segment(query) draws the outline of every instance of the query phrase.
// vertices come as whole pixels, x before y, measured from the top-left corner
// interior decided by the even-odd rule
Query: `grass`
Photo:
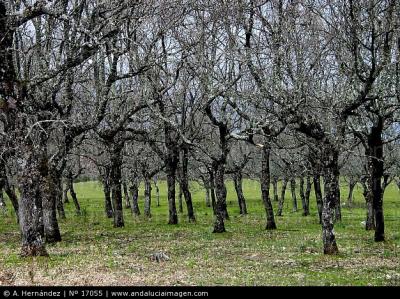
[[[227,234],[212,234],[213,211],[205,206],[203,189],[195,183],[191,184],[197,223],[188,223],[185,213],[179,215],[179,226],[167,225],[168,213],[166,198],[166,184],[160,182],[161,206],[157,207],[153,192],[152,217],[149,221],[143,217],[133,218],[129,209],[125,210],[125,228],[116,229],[112,227],[112,220],[105,218],[102,189],[98,182],[77,183],[76,188],[83,212],[81,216],[75,216],[73,203],[66,205],[67,219],[60,222],[63,239],[61,243],[48,246],[50,258],[19,258],[20,239],[18,227],[9,202],[8,211],[0,215],[0,284],[27,285],[250,285],[400,285],[400,194],[396,186],[390,185],[385,193],[384,206],[386,233],[386,242],[378,243],[373,242],[373,232],[365,230],[362,223],[365,219],[364,201],[359,185],[355,190],[355,208],[342,207],[343,221],[334,225],[340,253],[337,257],[322,255],[321,228],[319,224],[313,191],[311,197],[311,215],[303,218],[300,207],[298,212],[292,212],[292,204],[289,189],[287,193],[283,216],[276,218],[278,229],[274,231],[265,231],[265,214],[260,197],[259,182],[246,180],[243,187],[247,202],[249,215],[240,217],[232,181],[227,183],[228,195],[227,202],[231,220],[226,222]],[[159,263],[150,259],[150,255],[159,251],[165,252],[171,259]],[[342,185],[342,202],[347,195],[347,187]],[[140,196],[140,208],[143,213],[143,198]],[[275,212],[278,206],[274,203]]]

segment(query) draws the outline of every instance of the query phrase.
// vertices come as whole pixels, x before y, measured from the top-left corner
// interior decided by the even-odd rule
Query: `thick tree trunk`
[[[110,165],[111,163],[110,174],[110,182],[112,194],[112,200],[114,211],[113,215],[114,217],[114,227],[118,228],[120,227],[124,227],[123,211],[122,196],[121,183],[122,185],[122,153],[123,145],[115,143],[110,145],[111,150]]]
[[[144,178],[144,214],[147,218],[151,218],[151,190],[152,190],[150,178],[146,176]]]
[[[324,254],[334,255],[338,253],[338,248],[336,242],[334,231],[333,216],[334,210],[338,203],[338,196],[339,180],[338,182],[339,175],[338,156],[338,152],[332,148],[329,144],[324,144],[323,162],[324,180],[325,198],[323,203],[322,218],[323,245],[324,249]]]
[[[322,219],[323,201],[321,185],[320,176],[318,173],[315,173],[313,177],[314,190],[316,199],[318,215],[319,217],[319,223],[322,224]]]
[[[213,233],[220,233],[225,232],[224,219],[226,219],[227,214],[226,212],[226,197],[227,193],[225,183],[224,181],[225,167],[224,163],[219,163],[214,167],[216,170],[215,177],[216,199],[217,199],[216,204],[216,215],[214,223],[214,228]]]
[[[22,239],[21,256],[48,256],[47,252],[45,248],[43,237],[42,202],[42,190],[46,190],[46,181],[42,174],[44,170],[47,171],[47,161],[43,159],[42,155],[25,151],[25,154],[29,154],[24,167],[19,176],[19,180],[21,196],[19,208],[20,230],[21,228]],[[51,210],[55,211],[55,207]]]
[[[353,177],[351,176],[349,179],[349,191],[347,201],[347,206],[351,208],[353,205],[353,195],[354,189],[357,183],[357,180]]]
[[[22,238],[21,256],[43,256],[47,255],[43,239],[42,204],[42,199],[44,187],[46,184],[45,176],[41,174],[48,170],[47,165],[47,159],[44,158],[46,154],[45,149],[41,143],[38,146],[40,152],[36,153],[34,147],[38,145],[29,143],[29,138],[24,138],[22,142],[16,141],[17,158],[19,158],[19,166],[18,179],[21,194],[21,198],[18,207],[14,206],[19,215],[19,221]],[[10,99],[17,100],[17,105],[24,105],[18,102],[22,100],[17,98],[16,83],[13,54],[15,50],[13,38],[16,28],[13,23],[14,17],[8,12],[4,1],[0,1],[0,97],[3,101],[3,107],[10,108]],[[4,114],[8,123],[8,127],[14,127],[16,119],[23,118],[23,114],[19,115],[14,108]],[[18,136],[22,139],[24,136]],[[19,122],[23,123],[23,119]]]
[[[246,215],[247,213],[247,208],[245,198],[243,194],[242,185],[242,175],[239,169],[233,176],[235,189],[237,195],[238,203],[240,211],[240,215]]]
[[[284,203],[286,190],[288,181],[286,177],[283,177],[282,182],[281,196],[278,205],[278,209],[277,216],[282,216],[283,207]]]
[[[138,196],[139,192],[138,183],[136,180],[134,180],[131,185],[130,190],[132,200],[132,204],[131,207],[133,215],[138,216],[140,215],[140,211],[138,203]]]
[[[293,176],[290,180],[291,198],[292,196],[293,206],[293,212],[297,212],[298,208],[297,202],[296,191],[296,182],[294,177]]]
[[[265,143],[262,149],[262,165],[260,183],[261,181],[261,188],[262,198],[266,214],[267,220],[266,226],[266,230],[272,230],[277,228],[274,217],[273,207],[270,198],[269,194],[270,182],[270,149],[269,144]]]
[[[277,202],[279,201],[278,190],[278,177],[274,176],[272,180],[273,191],[274,197],[274,201]]]
[[[181,168],[180,183],[181,191],[182,191],[185,198],[186,205],[188,214],[188,218],[189,222],[195,222],[196,220],[194,212],[191,193],[189,189],[188,165],[189,156],[187,155],[189,154],[188,150],[185,146],[182,150],[181,159]]]
[[[123,186],[124,197],[125,203],[125,208],[129,209],[130,208],[131,208],[130,200],[129,196],[128,189],[126,182],[123,182],[122,186]]]

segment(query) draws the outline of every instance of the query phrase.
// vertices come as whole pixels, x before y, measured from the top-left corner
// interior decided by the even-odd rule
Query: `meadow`
[[[75,215],[73,203],[65,204],[67,218],[60,221],[63,242],[47,246],[50,257],[24,258],[19,257],[20,241],[19,230],[9,200],[6,212],[0,212],[0,285],[208,285],[325,285],[400,285],[400,193],[394,183],[387,187],[384,200],[384,210],[386,230],[386,242],[377,243],[373,242],[373,231],[366,231],[363,224],[366,213],[361,187],[355,188],[353,209],[342,205],[342,223],[335,223],[335,231],[340,254],[336,256],[325,256],[322,252],[321,227],[318,223],[314,193],[310,194],[311,216],[302,217],[301,204],[298,196],[299,212],[292,212],[291,192],[287,191],[282,217],[276,217],[277,230],[265,231],[265,212],[261,201],[259,182],[246,179],[243,187],[249,214],[240,217],[236,196],[232,182],[227,181],[228,195],[227,200],[230,220],[226,222],[227,233],[212,234],[213,210],[206,207],[204,191],[198,184],[192,182],[191,186],[197,223],[188,223],[185,211],[179,215],[179,225],[167,225],[168,214],[165,182],[160,183],[161,205],[157,208],[154,188],[152,204],[152,219],[146,219],[142,216],[134,219],[129,208],[124,210],[125,227],[116,229],[112,225],[112,219],[105,218],[102,188],[98,182],[83,182],[75,185],[82,209],[82,216]],[[149,258],[156,252],[163,252],[170,259],[159,262]],[[347,196],[347,187],[344,183],[341,190],[343,205]],[[143,214],[143,187],[140,191],[140,207]],[[275,212],[278,205],[274,202]]]

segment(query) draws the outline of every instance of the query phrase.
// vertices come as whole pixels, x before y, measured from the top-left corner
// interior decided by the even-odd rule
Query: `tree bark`
[[[22,239],[21,256],[48,256],[43,239],[42,200],[43,190],[45,190],[46,181],[42,174],[43,171],[47,171],[47,166],[41,157],[42,155],[33,152],[33,149],[24,150],[26,155],[28,155],[25,166],[20,173],[19,180],[21,196],[19,210],[20,227],[21,231]],[[55,212],[55,206],[53,210]]]
[[[73,178],[72,173],[67,177],[67,190],[71,191],[70,192],[71,197],[73,201],[75,208],[76,215],[81,215],[81,210],[79,202],[76,194],[74,188],[73,182]]]
[[[67,186],[68,184],[66,181],[66,185],[64,189],[63,190],[63,202],[67,204],[68,202],[69,204],[68,192],[69,190]]]
[[[64,219],[66,218],[64,207],[64,204],[62,198],[62,180],[61,176],[56,170],[52,171],[52,175],[50,179],[54,180],[53,181],[54,194],[59,218]]]
[[[186,205],[188,214],[188,218],[189,222],[195,222],[196,220],[194,212],[191,193],[189,189],[188,165],[189,155],[188,157],[189,152],[187,147],[182,148],[181,161],[181,165],[180,186],[180,190],[182,191],[185,198]]]
[[[270,182],[270,149],[269,144],[265,143],[262,149],[262,162],[261,179],[260,177],[261,183],[261,188],[262,198],[266,214],[267,220],[266,226],[266,230],[272,230],[277,228],[274,217],[273,207],[270,198],[269,194]]]
[[[322,224],[322,218],[323,202],[321,186],[320,175],[317,173],[316,172],[313,176],[314,191],[315,193],[316,200],[318,213],[319,219],[319,223]]]
[[[123,182],[122,186],[123,186],[124,197],[125,203],[125,208],[131,208],[130,200],[127,186],[126,182]]]
[[[217,197],[216,206],[216,215],[214,223],[214,228],[213,233],[220,233],[225,232],[224,219],[226,219],[227,214],[226,213],[226,187],[224,181],[225,166],[224,163],[217,163],[215,167],[216,170],[215,177],[216,199]]]
[[[378,115],[378,122],[372,127],[371,132],[368,136],[367,140],[368,146],[367,157],[368,155],[368,178],[367,180],[369,189],[371,193],[375,219],[375,236],[374,238],[376,242],[385,241],[384,226],[383,203],[383,196],[382,179],[384,175],[384,166],[383,143],[382,136],[384,125],[384,118]]]
[[[341,198],[340,185],[340,176],[338,173],[338,177],[336,179],[338,183],[337,186],[337,191],[336,189],[337,196],[336,200],[337,200],[335,208],[335,212],[334,217],[335,222],[341,222],[342,218],[341,211],[341,201],[340,196]]]
[[[210,187],[211,202],[212,206],[214,215],[216,216],[216,203],[215,186],[215,178],[214,171],[212,170],[209,171]]]
[[[297,200],[296,193],[296,182],[294,177],[293,176],[290,180],[291,198],[292,196],[293,206],[293,212],[297,212],[298,210]]]
[[[105,211],[107,218],[113,218],[113,210],[111,198],[111,188],[108,179],[104,179],[103,184],[103,190],[105,198]]]
[[[122,153],[123,145],[117,143],[119,142],[115,142],[110,145],[111,153],[110,161],[111,166],[110,171],[110,182],[112,194],[112,200],[114,211],[113,215],[114,217],[114,227],[118,228],[120,227],[124,227],[123,209],[121,183],[122,185]]]
[[[151,182],[149,177],[145,176],[144,179],[144,186],[145,184],[144,193],[144,214],[147,218],[151,218],[151,191],[152,187],[151,186]]]
[[[137,181],[135,180],[134,180],[131,185],[130,190],[132,200],[132,204],[131,207],[133,215],[138,216],[140,215],[140,211],[138,203],[138,194],[139,190],[138,185],[139,185]]]
[[[281,197],[278,204],[278,209],[277,216],[282,216],[283,207],[284,203],[286,190],[288,181],[286,177],[283,177],[282,182]]]
[[[306,199],[306,195],[304,189],[304,180],[303,176],[300,176],[299,189],[301,200],[303,211],[303,216],[308,216],[309,214],[309,208]]]
[[[277,202],[279,201],[278,190],[278,177],[274,176],[272,180],[273,191],[274,197],[274,201]]]
[[[154,177],[153,180],[156,192],[157,203],[157,207],[160,207],[160,191],[159,189],[157,177]]]
[[[183,213],[183,193],[181,184],[179,184],[178,189],[179,187],[178,198],[178,207],[179,213]]]
[[[46,182],[42,190],[43,193],[42,200],[43,224],[44,228],[44,235],[46,243],[55,243],[61,241],[61,236],[59,228],[57,219],[56,206],[58,202],[59,191],[57,184],[57,179],[54,178],[56,174],[51,171],[47,169]]]
[[[168,195],[168,199],[169,219],[168,224],[178,224],[178,220],[176,207],[175,196],[176,171],[176,165],[174,161],[170,161],[166,166],[167,179]]]
[[[324,254],[333,255],[339,253],[338,248],[336,242],[334,231],[333,216],[334,210],[338,203],[338,192],[339,184],[338,177],[339,179],[338,152],[329,144],[324,144],[323,153],[323,161],[324,181],[325,197],[323,202],[322,217],[322,224],[323,240]]]
[[[347,200],[347,204],[350,209],[353,205],[353,192],[355,187],[357,183],[357,180],[353,177],[351,176],[349,179],[349,192]]]
[[[310,204],[310,197],[312,185],[310,176],[307,176],[306,179],[306,185],[305,198],[307,209],[308,216],[310,214],[309,210]]]
[[[242,185],[242,175],[240,170],[237,170],[235,174],[233,176],[235,189],[237,196],[240,213],[240,215],[246,215],[247,213],[247,208],[245,198],[243,194]]]
[[[365,224],[365,229],[368,230],[375,230],[375,220],[373,204],[373,198],[371,190],[369,190],[369,184],[367,184],[367,177],[362,177],[360,181],[360,182],[363,187],[363,195],[366,202],[366,210],[367,212]]]

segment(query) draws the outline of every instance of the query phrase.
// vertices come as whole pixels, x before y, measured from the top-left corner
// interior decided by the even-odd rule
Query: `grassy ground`
[[[167,225],[166,185],[161,183],[161,206],[157,208],[154,198],[152,205],[152,220],[134,219],[129,210],[125,210],[125,229],[113,229],[111,220],[105,218],[103,211],[103,198],[100,185],[96,182],[76,183],[76,189],[83,211],[83,216],[75,216],[72,202],[66,205],[67,219],[60,222],[63,242],[48,247],[50,258],[33,258],[23,259],[18,256],[20,241],[18,227],[8,205],[9,211],[0,217],[0,284],[36,285],[400,285],[400,193],[393,184],[386,191],[384,204],[387,242],[373,243],[373,232],[364,231],[365,210],[360,186],[355,191],[355,208],[342,207],[343,222],[334,226],[340,252],[339,256],[324,256],[322,252],[321,229],[317,218],[314,193],[311,198],[311,216],[301,217],[301,210],[292,213],[291,197],[288,191],[283,216],[276,219],[278,230],[270,232],[265,230],[265,214],[261,201],[258,181],[245,181],[244,192],[247,200],[249,215],[242,217],[238,216],[238,208],[232,183],[228,181],[228,209],[232,220],[226,222],[227,234],[212,234],[212,211],[204,205],[204,191],[196,184],[192,184],[195,211],[198,220],[196,224],[188,223],[184,214],[179,217],[180,224],[176,226]],[[159,263],[148,257],[159,250],[168,255],[170,259]],[[346,198],[347,190],[344,186],[341,197]],[[143,201],[141,196],[139,205],[143,211]]]

